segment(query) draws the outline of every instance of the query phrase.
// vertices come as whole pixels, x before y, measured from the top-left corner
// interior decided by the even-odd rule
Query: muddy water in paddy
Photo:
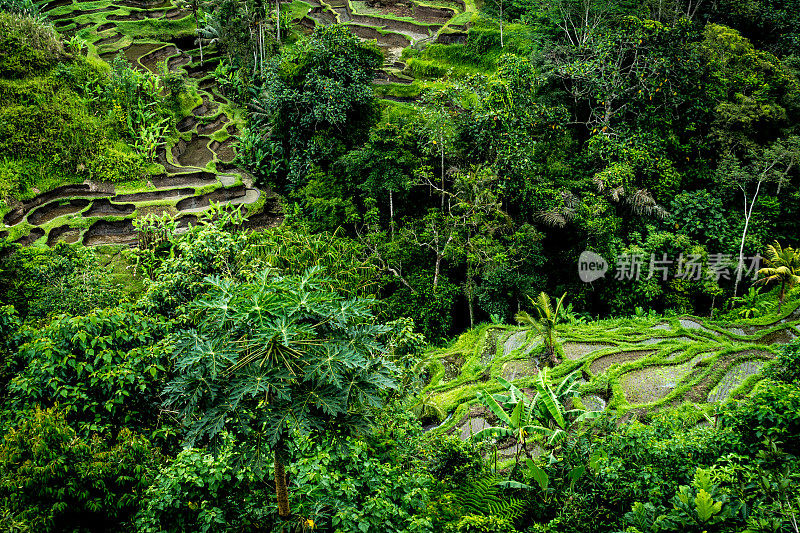
[[[355,35],[363,39],[376,39],[378,44],[403,48],[411,45],[410,39],[403,35],[394,33],[382,34],[372,27],[349,24],[348,29]]]
[[[32,229],[29,234],[18,239],[14,242],[23,246],[27,246],[31,244],[43,236],[44,236],[44,230],[38,227]]]
[[[55,201],[44,205],[38,208],[29,214],[27,219],[30,224],[37,225],[43,224],[62,216],[79,212],[89,205],[89,200],[83,199],[76,199],[65,202],[63,201]]]
[[[788,344],[797,337],[794,331],[787,329],[784,329],[775,331],[764,336],[756,342],[760,344]]]
[[[624,391],[627,401],[632,404],[642,404],[651,403],[665,397],[677,387],[679,383],[683,380],[702,359],[702,356],[698,356],[688,361],[674,365],[666,365],[650,366],[624,374],[620,379],[620,383]]]
[[[172,148],[173,159],[180,165],[186,167],[204,167],[213,160],[214,153],[209,149],[208,144],[210,140],[208,137],[202,137],[194,134],[188,142],[182,139]]]
[[[209,146],[211,150],[215,153],[218,159],[224,162],[232,162],[236,156],[236,152],[234,148],[235,139],[228,139],[223,142],[213,141]]]
[[[113,204],[107,199],[101,199],[93,202],[90,209],[83,213],[84,217],[124,216],[134,213],[135,208],[134,204]]]
[[[47,3],[45,7],[41,10],[46,12],[54,9],[72,4],[72,0],[54,0],[54,1]]]
[[[126,243],[131,244],[137,242],[137,237],[131,220],[111,221],[100,220],[92,225],[85,233],[83,239],[83,245],[88,246],[99,244],[116,243]]]
[[[614,346],[610,344],[603,344],[599,343],[595,344],[589,343],[580,343],[568,342],[563,345],[563,348],[566,358],[570,360],[578,360],[593,352],[612,347]]]
[[[223,125],[229,121],[226,115],[220,114],[219,116],[209,123],[205,124],[199,124],[197,128],[197,133],[201,135],[209,135],[221,129]],[[214,150],[213,146],[211,150]]]
[[[180,187],[201,187],[218,183],[219,181],[214,173],[202,171],[192,172],[167,176],[160,178],[150,179],[153,186],[158,189]]]
[[[639,351],[634,351],[615,353],[602,356],[597,359],[590,364],[590,371],[596,375],[603,373],[609,369],[612,364],[621,364],[625,362],[633,361],[645,358],[656,352],[649,350],[637,350]]]
[[[179,53],[179,50],[173,45],[162,45],[162,47],[139,57],[139,63],[151,72],[156,73],[159,71],[159,64],[168,58]]]
[[[738,363],[730,367],[718,384],[711,390],[707,399],[708,403],[721,402],[727,400],[731,392],[749,377],[756,374],[761,370],[765,363],[763,360],[752,360]]]
[[[107,46],[117,42],[122,38],[122,34],[115,34],[115,35],[101,39],[95,42],[94,45],[99,48]]]
[[[185,198],[179,201],[175,207],[180,211],[190,212],[194,210],[203,210],[209,206],[211,202],[220,203],[229,203],[236,199],[245,198],[247,193],[243,185],[227,189],[218,189],[204,195]]]
[[[59,241],[63,241],[71,244],[77,242],[80,238],[81,228],[73,228],[65,225],[54,228],[49,232],[47,242],[48,246],[52,246]]]
[[[123,49],[122,51],[125,57],[130,63],[136,67],[142,67],[139,62],[139,58],[165,45],[161,43],[142,43],[140,44],[133,44]]]
[[[32,209],[55,199],[74,196],[89,197],[107,197],[112,195],[112,193],[97,191],[91,191],[91,186],[87,184],[77,184],[57,187],[47,193],[43,193],[28,201],[22,204],[12,208],[10,212],[6,214],[3,221],[5,225],[12,226],[20,222]]]
[[[142,9],[157,9],[167,7],[172,7],[172,3],[171,0],[155,0],[151,1],[145,0],[115,0],[116,4],[121,6]]]
[[[154,191],[150,191],[128,194],[123,194],[115,196],[112,200],[119,203],[126,202],[145,202],[181,198],[194,193],[194,188],[182,188],[180,189],[171,189]]]
[[[316,21],[323,25],[329,25],[337,23],[336,14],[326,9],[320,7],[312,10],[308,13],[308,17],[315,21]]]
[[[191,57],[187,54],[181,52],[178,56],[172,57],[168,60],[167,64],[169,72],[174,72],[179,69],[191,62]]]
[[[55,15],[48,17],[52,20],[56,21],[67,20],[74,20],[78,17],[91,14],[102,12],[113,11],[118,8],[111,6],[109,7],[105,7],[93,9],[80,9],[74,10],[69,13],[62,14],[58,15]]]
[[[134,11],[127,15],[121,15],[113,14],[108,16],[106,20],[115,21],[138,21],[148,19],[155,19],[160,18],[165,15],[163,11]]]
[[[539,369],[536,361],[530,360],[514,360],[506,363],[502,366],[501,374],[503,378],[509,381],[513,381],[525,377],[537,376]]]
[[[192,114],[196,116],[202,116],[211,114],[215,112],[218,106],[215,102],[212,102],[206,94],[201,95],[202,99],[202,103],[193,109],[192,110]]]
[[[219,63],[219,59],[211,59],[207,58],[203,64],[194,64],[185,68],[188,76],[192,78],[203,78],[209,75],[216,67]],[[198,113],[201,114],[208,114],[206,113]]]
[[[193,115],[190,115],[180,120],[176,125],[176,129],[180,132],[187,132],[193,130],[198,123],[198,118]]]

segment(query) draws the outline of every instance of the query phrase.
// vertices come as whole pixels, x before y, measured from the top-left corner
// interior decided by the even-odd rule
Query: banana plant
[[[471,436],[477,441],[489,438],[501,439],[512,437],[519,443],[515,459],[517,464],[523,451],[531,459],[527,446],[529,439],[543,439],[546,447],[555,448],[579,423],[599,416],[600,412],[588,411],[581,409],[566,409],[566,402],[577,394],[578,371],[568,375],[555,389],[548,384],[546,367],[539,374],[534,384],[537,392],[532,398],[511,383],[502,378],[498,378],[499,383],[506,388],[506,393],[489,394],[484,391],[478,391],[478,399],[495,414],[502,425],[487,427]]]

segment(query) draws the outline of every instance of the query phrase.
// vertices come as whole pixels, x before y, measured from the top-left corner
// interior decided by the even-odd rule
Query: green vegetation
[[[449,533],[797,533],[800,508],[800,132],[800,80],[797,8],[771,0],[732,1],[500,0],[338,0],[277,2],[218,0],[0,0],[0,530],[15,532],[102,532]]]

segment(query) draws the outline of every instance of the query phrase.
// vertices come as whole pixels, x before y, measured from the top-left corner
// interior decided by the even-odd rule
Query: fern
[[[484,516],[492,516],[512,521],[520,517],[525,512],[524,501],[514,498],[507,498],[503,496],[502,491],[498,484],[499,479],[494,475],[489,475],[472,481],[469,485],[464,486],[454,491],[456,503],[461,507],[464,514],[472,514]]]

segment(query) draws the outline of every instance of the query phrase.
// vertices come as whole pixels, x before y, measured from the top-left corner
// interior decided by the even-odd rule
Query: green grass
[[[301,0],[294,0],[290,3],[281,5],[281,13],[288,13],[292,20],[299,20],[305,17],[312,8],[313,6],[310,4]]]
[[[732,335],[727,331],[725,322],[686,316],[613,319],[559,326],[557,330],[557,352],[561,362],[549,372],[550,379],[555,383],[571,372],[580,371],[586,379],[579,390],[582,395],[597,394],[606,399],[608,407],[620,414],[633,410],[640,416],[649,416],[660,411],[683,408],[687,403],[700,416],[713,410],[714,406],[705,402],[705,398],[733,367],[751,359],[770,360],[775,351],[775,346],[763,344],[764,336],[786,330],[800,337],[800,295],[794,294],[794,300],[786,303],[783,313],[748,321],[738,321],[738,325],[760,327],[751,335]],[[443,417],[453,416],[436,431],[448,431],[462,422],[470,406],[475,403],[478,390],[495,392],[501,389],[496,379],[509,361],[537,362],[540,368],[543,364],[542,347],[535,332],[512,326],[483,324],[465,333],[442,348],[433,349],[421,368],[431,379],[421,394]],[[638,393],[656,399],[640,404],[631,404],[626,393],[626,381],[641,376],[634,384],[639,385]],[[759,374],[745,378],[731,392],[729,398],[739,397],[750,392],[763,377]],[[464,362],[454,379],[445,381],[446,367],[456,360]],[[586,353],[574,351],[571,343],[607,345]],[[601,359],[614,364],[597,374],[592,371],[592,363]],[[520,387],[531,387],[536,376],[520,376],[515,382]],[[685,327],[680,320],[694,320],[709,330]],[[640,387],[651,383],[661,386],[650,394]],[[565,347],[569,348],[574,360],[565,356]],[[654,328],[666,324],[669,330]],[[636,357],[625,357],[631,352]]]

